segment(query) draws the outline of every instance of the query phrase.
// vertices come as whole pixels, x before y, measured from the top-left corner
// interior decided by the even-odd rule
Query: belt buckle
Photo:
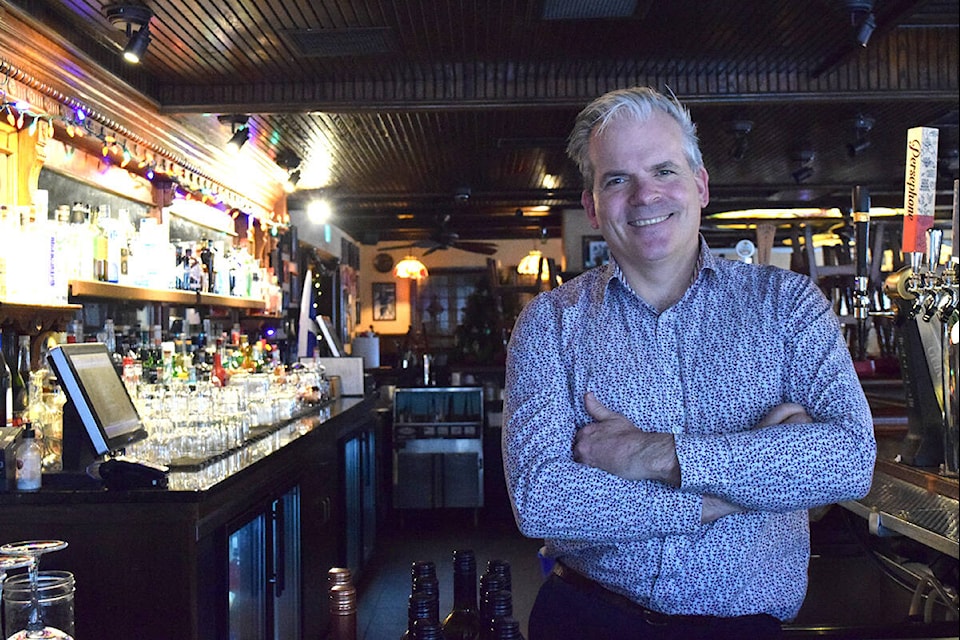
[[[650,625],[662,627],[667,626],[670,622],[670,616],[657,611],[655,611],[641,605],[638,605],[641,609],[642,616],[645,622]]]

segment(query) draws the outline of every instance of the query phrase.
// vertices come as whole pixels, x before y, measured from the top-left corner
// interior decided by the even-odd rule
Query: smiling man
[[[715,259],[699,232],[700,212],[709,202],[709,180],[689,113],[676,101],[645,87],[609,92],[586,107],[577,118],[567,150],[585,178],[582,202],[589,220],[608,242],[611,261],[533,299],[517,320],[508,351],[503,443],[505,474],[518,526],[526,536],[544,538],[556,569],[542,586],[530,617],[529,640],[777,638],[781,622],[795,617],[805,596],[809,548],[808,509],[862,496],[869,490],[876,449],[870,413],[831,306],[809,278],[786,270]]]

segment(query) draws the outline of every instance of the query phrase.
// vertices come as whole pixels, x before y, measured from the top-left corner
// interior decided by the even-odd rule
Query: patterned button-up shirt
[[[829,303],[808,277],[785,270],[730,261],[712,256],[701,237],[701,266],[695,281],[678,303],[660,313],[630,289],[615,262],[589,271],[554,290],[541,294],[525,307],[512,334],[508,351],[503,442],[505,475],[519,528],[527,536],[545,538],[548,554],[635,602],[666,613],[728,616],[767,613],[786,621],[795,617],[805,596],[809,555],[808,508],[861,497],[869,491],[876,451],[870,411]],[[630,481],[572,461],[572,441],[577,428],[591,422],[582,398],[589,390],[608,408],[625,416],[641,430],[674,433],[681,474],[679,489],[654,481]],[[770,409],[786,401],[803,405],[814,423],[756,427]],[[701,525],[702,494],[716,495],[747,510]]]

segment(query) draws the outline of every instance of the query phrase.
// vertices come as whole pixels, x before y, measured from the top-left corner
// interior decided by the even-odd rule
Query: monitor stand
[[[63,408],[62,447],[62,471],[43,473],[43,488],[66,490],[80,489],[103,489],[103,483],[97,478],[87,472],[88,467],[97,459],[73,402],[68,399]]]
[[[88,467],[98,459],[73,401],[68,399],[63,408],[62,447],[63,473],[86,475]]]

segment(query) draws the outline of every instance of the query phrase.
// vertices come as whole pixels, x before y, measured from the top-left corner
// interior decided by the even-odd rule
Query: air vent
[[[300,55],[307,57],[340,57],[385,54],[395,50],[393,30],[388,27],[373,27],[371,28],[325,29],[313,29],[284,31],[283,36]]]
[[[544,0],[542,18],[546,20],[566,20],[612,18],[628,18],[633,16],[637,5],[637,0]]]

